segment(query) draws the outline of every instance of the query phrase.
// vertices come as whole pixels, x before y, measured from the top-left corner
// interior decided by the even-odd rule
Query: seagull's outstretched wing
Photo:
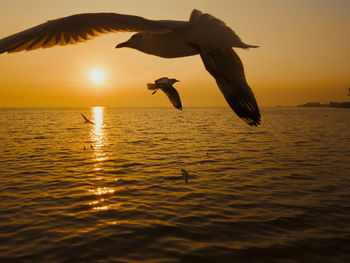
[[[106,33],[127,31],[130,32],[140,32],[163,33],[169,32],[174,28],[184,27],[188,25],[188,22],[182,21],[160,20],[149,20],[138,16],[117,14],[113,13],[87,13],[83,14],[79,14],[52,20],[10,36],[4,38],[0,40],[0,54],[6,52],[16,52],[24,50],[31,50],[39,48],[48,48],[57,45],[75,44],[79,42],[84,42],[102,34]]]
[[[236,114],[251,126],[257,126],[260,122],[260,114],[258,106],[253,93],[246,81],[244,73],[244,69],[241,61],[237,54],[230,48],[226,48],[224,49],[219,49],[209,52],[200,52],[201,57],[207,70],[215,79],[227,102]]]
[[[84,118],[86,123],[94,124],[94,122],[90,121],[85,115],[81,113],[82,117]]]
[[[163,87],[160,89],[166,94],[170,101],[176,109],[182,110],[182,104],[180,98],[180,97],[177,91],[172,85],[167,85],[169,86]]]

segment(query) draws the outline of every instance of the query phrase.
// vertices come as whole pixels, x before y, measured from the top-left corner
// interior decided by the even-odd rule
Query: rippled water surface
[[[252,128],[236,118],[229,108],[186,109],[182,112],[174,109],[113,109],[96,107],[81,109],[0,109],[0,262],[287,262],[350,262],[350,110],[325,108],[262,108],[263,123],[259,128]],[[185,183],[180,170],[185,169],[189,175],[189,184]],[[84,123],[81,112],[93,121],[94,125]]]

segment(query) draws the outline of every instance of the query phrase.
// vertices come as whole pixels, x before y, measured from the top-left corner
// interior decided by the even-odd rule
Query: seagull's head
[[[179,80],[175,79],[169,79],[169,81],[171,84],[171,85],[177,82],[179,82]]]
[[[142,40],[143,36],[142,33],[135,33],[130,39],[125,42],[119,43],[116,47],[116,48],[120,48],[125,47],[134,48],[140,50],[142,46]]]

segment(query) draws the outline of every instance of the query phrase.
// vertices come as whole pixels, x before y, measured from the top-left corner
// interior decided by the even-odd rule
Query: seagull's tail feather
[[[151,90],[156,90],[157,89],[156,84],[152,83],[148,83],[147,86],[148,89]]]
[[[204,31],[203,32],[210,34],[214,36],[218,36],[218,40],[216,37],[211,38],[214,40],[213,42],[209,40],[207,42],[211,44],[202,43],[201,47],[202,51],[208,52],[212,50],[214,46],[218,48],[232,47],[236,47],[244,49],[257,48],[258,46],[246,44],[242,41],[238,35],[221,20],[207,13],[202,13],[201,11],[194,9],[191,14],[189,22],[190,22],[191,26],[200,32]]]

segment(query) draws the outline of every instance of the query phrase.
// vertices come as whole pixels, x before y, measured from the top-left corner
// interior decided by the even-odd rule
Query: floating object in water
[[[188,183],[189,178],[189,174],[188,173],[185,169],[181,169],[183,178],[184,178],[185,183]]]
[[[91,143],[90,147],[93,151],[94,148],[93,145]]]
[[[250,126],[257,126],[260,122],[260,112],[253,93],[246,81],[244,70],[241,60],[231,47],[236,47],[245,49],[258,47],[246,44],[222,21],[209,14],[205,14],[195,9],[191,14],[189,21],[161,20],[149,20],[138,16],[109,13],[92,13],[78,14],[49,21],[0,40],[0,53],[52,47],[56,45],[67,45],[85,41],[104,33],[127,31],[137,32],[128,41],[118,44],[115,48],[129,47],[148,54],[166,58],[184,57],[199,54],[208,72],[214,77],[219,88],[227,102],[235,113]]]
[[[94,122],[90,121],[85,115],[81,113],[81,114],[85,121],[85,123],[94,124]]]
[[[174,79],[169,79],[168,77],[164,77],[159,79],[158,79],[153,83],[148,83],[147,86],[149,90],[153,90],[155,91],[151,94],[153,95],[154,94],[160,89],[165,93],[174,107],[180,110],[182,110],[182,104],[178,92],[172,85],[177,82],[179,82],[178,80]]]

